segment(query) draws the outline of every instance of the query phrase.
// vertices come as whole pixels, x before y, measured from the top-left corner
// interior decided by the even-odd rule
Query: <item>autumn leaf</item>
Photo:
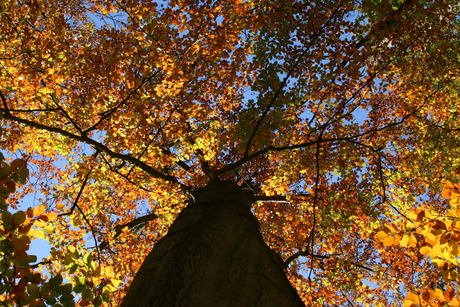
[[[405,234],[401,239],[401,240],[399,243],[401,246],[406,247],[409,245],[409,246],[416,247],[417,243],[417,240],[413,234]]]
[[[209,289],[195,291],[199,297],[221,297],[228,288],[233,298],[256,296],[261,305],[345,306],[351,302],[368,306],[457,304],[460,186],[456,181],[460,166],[460,114],[457,109],[460,96],[460,29],[458,0],[425,1],[300,1],[296,0],[150,1],[19,1],[5,0],[0,5],[0,116],[1,120],[0,191],[0,268],[5,287],[0,289],[0,296],[11,305],[120,306],[128,297],[140,298],[154,292],[141,290],[151,286],[162,293],[155,298],[173,306],[187,288],[174,281],[177,275],[188,279],[184,283],[219,289],[219,296]],[[176,259],[167,274],[150,274],[137,287],[136,274],[150,252],[179,245],[154,259]],[[28,240],[44,239],[51,245],[47,261],[29,262],[34,251],[25,250]],[[192,258],[204,254],[227,282],[206,281],[200,272],[209,271]],[[237,216],[228,212],[219,220],[219,210],[229,210],[240,203]],[[276,302],[278,288],[293,301]],[[187,242],[163,243],[174,233]],[[42,272],[43,279],[34,284],[28,276]],[[278,271],[279,275],[255,280],[250,273],[260,276]],[[215,203],[224,204],[210,214],[204,212]],[[234,276],[253,279],[231,283]],[[237,233],[249,224],[255,230]],[[233,262],[232,255],[248,263]],[[167,294],[167,288],[181,293]],[[272,287],[266,280],[283,286]],[[444,290],[437,289],[441,278]],[[233,300],[231,305],[247,304]],[[186,245],[194,252],[183,252]],[[233,263],[231,270],[222,265]],[[135,294],[126,296],[130,287]]]

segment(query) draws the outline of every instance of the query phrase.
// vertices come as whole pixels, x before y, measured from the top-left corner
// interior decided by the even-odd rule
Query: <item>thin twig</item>
[[[286,86],[289,79],[305,56],[310,50],[310,49],[319,37],[321,33],[327,25],[331,22],[334,17],[335,19],[335,14],[340,10],[341,3],[321,27],[318,32],[314,34],[312,39],[309,44],[305,49],[300,55],[288,71],[286,75],[278,88],[273,96],[270,100],[267,106],[257,122],[248,140],[244,153],[245,157],[249,155],[249,151],[252,144],[254,138],[260,126],[271,108],[285,86]]]
[[[92,171],[92,168],[86,175],[74,202],[72,206],[71,207],[69,212],[59,214],[58,216],[64,216],[71,215],[76,207],[78,207],[78,202],[85,187],[89,179],[89,177]]]
[[[96,251],[98,255],[98,259],[99,265],[101,260],[101,259],[99,247],[96,236],[95,231],[92,225],[84,212],[78,204],[78,202],[85,187],[89,179],[89,177],[92,171],[92,169],[90,169],[90,170],[86,175],[84,180],[79,191],[75,200],[69,212],[60,214],[58,216],[62,217],[63,216],[71,215],[75,209],[76,208],[79,210],[82,215],[82,216],[86,223],[89,227],[93,237],[95,243]]]

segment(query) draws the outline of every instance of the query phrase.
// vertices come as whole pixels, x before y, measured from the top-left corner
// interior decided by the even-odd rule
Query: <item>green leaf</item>
[[[6,210],[7,208],[5,200],[1,195],[0,197],[0,210]]]
[[[72,274],[78,269],[78,265],[74,264],[69,271],[70,274]]]
[[[54,305],[57,301],[56,302],[56,297],[54,296],[51,296],[47,297],[46,301],[49,305],[54,306]]]
[[[93,296],[93,294],[91,290],[90,289],[85,289],[82,293],[81,295],[83,300],[84,299],[92,300]]]
[[[56,293],[61,294],[70,294],[72,291],[72,285],[70,284],[64,284],[66,285],[61,285],[56,288],[55,289]]]
[[[0,177],[6,177],[10,174],[11,170],[11,169],[10,165],[5,162],[1,162],[0,175]]]
[[[63,277],[59,274],[57,274],[57,275],[53,277],[49,280],[49,284],[54,288],[56,288],[62,283],[63,279]]]
[[[60,300],[60,302],[67,306],[68,306],[67,303],[72,302],[74,302],[74,297],[71,293],[67,293],[67,294],[62,295],[59,300]]]
[[[28,263],[33,263],[37,261],[37,256],[35,255],[28,255],[28,260],[27,258]]]
[[[7,198],[9,194],[9,189],[7,187],[3,186],[1,187],[0,188],[0,197]]]
[[[92,254],[88,253],[89,254],[85,254],[83,257],[83,261],[88,265],[91,265],[92,259]]]
[[[7,254],[11,252],[12,252],[12,245],[11,241],[10,241],[6,239],[2,238],[1,240],[0,238],[0,252],[5,253],[3,254]]]
[[[82,285],[78,285],[74,287],[73,291],[76,293],[82,293],[86,288],[86,286]]]
[[[26,216],[24,212],[23,211],[19,211],[15,213],[14,214],[12,217],[13,221],[16,226],[20,225],[26,220]]]
[[[39,287],[35,284],[28,284],[27,286],[27,290],[29,294],[38,293],[36,294],[40,293],[40,291]]]
[[[1,219],[6,230],[6,227],[10,227],[7,229],[11,229],[12,224],[13,220],[13,216],[9,211],[6,211],[2,212],[2,216]],[[1,191],[1,187],[0,189]]]
[[[24,184],[26,183],[29,176],[29,171],[27,167],[20,167],[11,177],[14,181],[20,184]]]

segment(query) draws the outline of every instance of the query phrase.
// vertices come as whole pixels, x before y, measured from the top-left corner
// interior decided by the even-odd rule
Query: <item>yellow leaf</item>
[[[43,227],[43,230],[48,234],[52,233],[54,231],[54,227],[50,225]]]
[[[433,297],[438,299],[442,302],[445,301],[444,294],[442,290],[438,288],[437,287],[434,291],[432,290],[429,291],[432,293]]]
[[[413,221],[417,219],[418,214],[415,212],[409,212],[407,215],[409,219]]]
[[[45,227],[47,224],[48,223],[41,220],[37,220],[34,222],[34,226],[41,228]]]
[[[417,243],[417,239],[416,238],[413,234],[409,234],[408,237],[409,238],[408,241],[409,245],[413,247],[416,247]]]
[[[442,182],[442,184],[445,190],[446,189],[453,189],[454,187],[454,186],[450,181],[446,180]]]
[[[439,258],[431,260],[439,267],[442,267],[444,265],[445,261],[441,259],[437,259]]]
[[[59,203],[54,207],[58,210],[62,210],[63,209],[65,205],[63,203]]]
[[[117,287],[121,286],[122,282],[122,280],[117,279],[113,278],[111,279],[110,280],[111,284],[115,287]]]
[[[46,210],[46,206],[44,205],[40,205],[36,207],[33,210],[34,217],[35,216],[39,216],[43,214]]]
[[[450,198],[451,192],[451,190],[449,189],[444,189],[441,194],[442,194],[442,197],[445,198]]]
[[[403,304],[403,307],[415,307],[416,305],[416,304],[409,300],[405,300]]]
[[[408,245],[414,247],[417,245],[417,240],[414,236],[413,234],[407,234],[405,235],[404,235],[399,243],[400,246],[406,247]]]
[[[455,290],[454,292],[453,288],[450,288],[446,290],[443,295],[445,300],[448,302],[451,302],[453,299],[455,294]]]
[[[45,235],[41,229],[36,229],[35,228],[34,233],[36,237],[41,239],[45,239]]]

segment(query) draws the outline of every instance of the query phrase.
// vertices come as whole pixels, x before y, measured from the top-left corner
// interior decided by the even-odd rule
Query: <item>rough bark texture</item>
[[[196,195],[196,202],[183,210],[172,225],[167,235],[157,243],[140,268],[121,307],[181,306],[214,307],[222,306],[241,307],[270,306],[283,307],[304,305],[289,282],[273,251],[265,244],[259,231],[257,220],[250,212],[251,196],[242,191],[234,182],[215,182]]]

